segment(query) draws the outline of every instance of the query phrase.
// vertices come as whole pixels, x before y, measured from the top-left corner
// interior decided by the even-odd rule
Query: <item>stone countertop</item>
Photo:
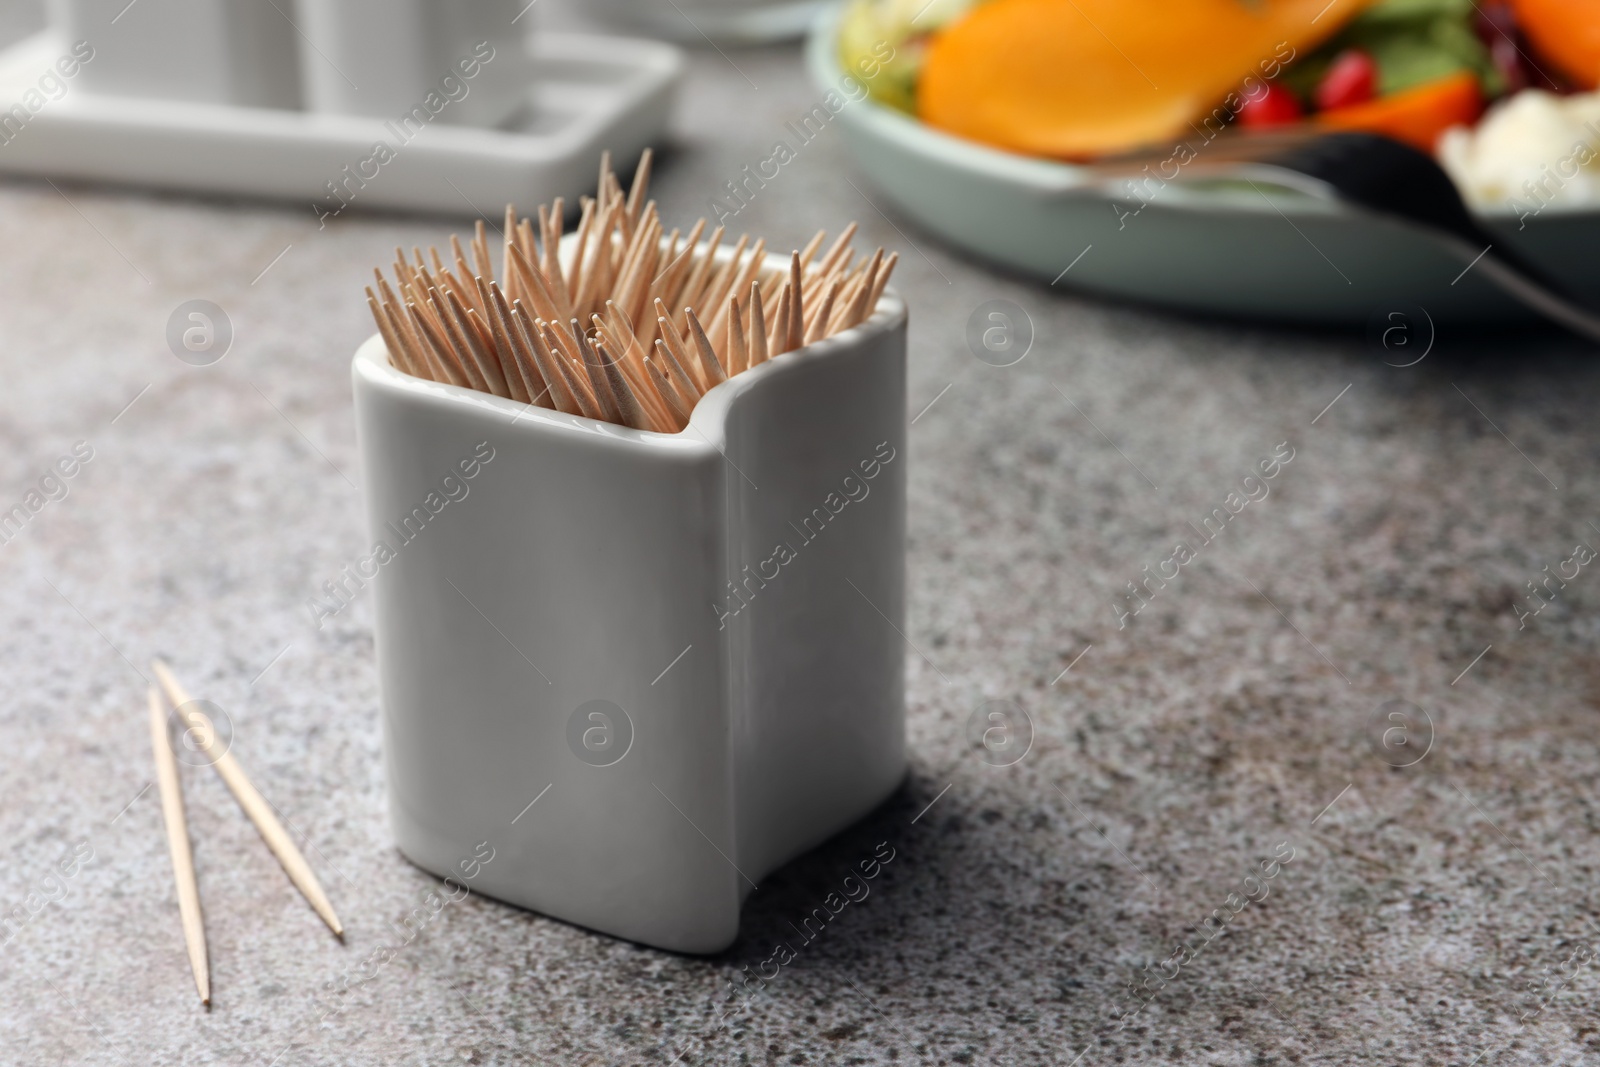
[[[663,955],[474,896],[449,908],[408,944],[393,927],[438,884],[398,856],[387,830],[369,598],[317,631],[303,608],[314,587],[364,548],[347,358],[371,329],[359,287],[395,245],[442,243],[458,221],[352,214],[320,232],[305,209],[21,180],[0,181],[0,505],[10,507],[80,440],[94,455],[0,556],[5,703],[0,715],[0,904],[27,917],[0,964],[0,1062],[7,1064],[840,1063],[1565,1064],[1600,1060],[1594,969],[1599,580],[1587,566],[1519,630],[1529,582],[1600,539],[1594,353],[1559,335],[1526,331],[1450,338],[1410,369],[1388,367],[1356,336],[1181,317],[1018,281],[984,268],[864,202],[843,145],[825,132],[737,220],[782,247],[857,217],[868,241],[902,251],[896,284],[912,306],[908,699],[910,775],[902,791],[867,821],[767,879],[746,905],[739,943],[717,959]],[[241,758],[291,826],[349,926],[344,945],[320,927],[213,774],[184,774],[211,947],[215,1007],[195,1004],[150,764],[141,672],[157,653],[231,717]],[[686,219],[814,100],[792,48],[696,51],[656,190],[668,216]],[[882,841],[897,855],[876,882],[755,997],[735,999],[731,986]],[[963,338],[973,308],[998,297],[1026,308],[1038,335],[1030,356],[1006,369],[976,361]],[[214,299],[237,329],[227,359],[190,368],[167,351],[163,325],[178,303]],[[1036,735],[1026,759],[1003,769],[977,759],[965,736],[973,712],[995,699],[1024,708]],[[1280,444],[1294,456],[1211,545],[1190,530]],[[1116,615],[1128,582],[1163,564],[1181,538],[1195,555],[1125,628]],[[1207,944],[1188,931],[1247,890],[1254,898]],[[9,39],[38,20],[31,4],[0,8]]]

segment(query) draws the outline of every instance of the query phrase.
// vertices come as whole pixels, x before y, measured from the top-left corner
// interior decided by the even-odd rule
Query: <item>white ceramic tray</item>
[[[306,202],[308,210],[340,208],[327,185],[373,157],[377,141],[393,147],[392,158],[366,169],[371,179],[346,185],[350,208],[393,208],[496,216],[507,202],[530,204],[588,189],[602,149],[629,160],[663,134],[682,67],[682,55],[670,45],[611,37],[541,33],[530,37],[526,53],[529,108],[515,129],[486,129],[434,121],[403,142],[389,120],[283,110],[112,97],[88,92],[69,80],[61,98],[47,100],[0,149],[0,172],[148,185],[187,191],[249,195]],[[68,42],[47,31],[0,52],[0,101],[19,101],[68,49]]]
[[[862,170],[905,214],[955,246],[1055,285],[1190,310],[1301,322],[1370,323],[1389,313],[1421,307],[1432,317],[1463,321],[1514,321],[1532,318],[1526,309],[1415,230],[1288,187],[1189,181],[1170,183],[1142,209],[1134,197],[1118,198],[1079,166],[1010,153],[949,135],[869,100],[846,105],[836,119]],[[1600,305],[1600,212],[1551,209],[1520,227],[1513,213],[1486,213],[1479,220],[1504,242],[1564,281],[1575,294]],[[837,88],[843,75],[835,55],[836,10],[817,19],[808,46],[808,67],[818,88]]]

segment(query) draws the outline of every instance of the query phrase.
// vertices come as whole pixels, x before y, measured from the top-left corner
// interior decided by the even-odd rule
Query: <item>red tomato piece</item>
[[[1246,128],[1262,128],[1296,123],[1302,116],[1303,111],[1298,100],[1292,92],[1280,84],[1269,83],[1265,92],[1253,97],[1246,96],[1243,104],[1238,113],[1238,123]]]
[[[1376,64],[1369,54],[1358,49],[1348,49],[1336,57],[1313,94],[1319,110],[1330,110],[1367,102],[1376,96],[1377,77],[1378,73]]]

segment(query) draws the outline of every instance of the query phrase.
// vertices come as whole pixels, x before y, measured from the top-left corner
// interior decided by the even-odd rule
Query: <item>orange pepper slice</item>
[[[917,92],[919,116],[927,123],[962,137],[1030,154],[1077,158],[1130,149],[1184,135],[1192,123],[1220,125],[1239,111],[1243,92],[1258,92],[1292,60],[1327,38],[1367,5],[1369,0],[1132,0],[992,0],[977,7],[939,33],[930,44]]]
[[[1315,125],[1338,130],[1353,130],[1385,135],[1431,153],[1439,137],[1452,126],[1473,124],[1483,111],[1484,99],[1477,77],[1469,72],[1459,72],[1374,100],[1317,114],[1312,120]]]

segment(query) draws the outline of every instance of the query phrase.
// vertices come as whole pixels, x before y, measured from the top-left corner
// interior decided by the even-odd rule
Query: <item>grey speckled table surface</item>
[[[1559,1064],[1600,1062],[1596,967],[1600,578],[1587,566],[1519,629],[1528,583],[1599,540],[1595,355],[1556,335],[1515,333],[1444,344],[1411,369],[1387,367],[1356,337],[1193,319],[1088,299],[993,274],[862,203],[843,146],[823,135],[740,220],[783,246],[850,217],[905,258],[896,282],[912,306],[908,714],[911,773],[902,791],[862,825],[769,878],[746,904],[740,941],[718,959],[669,956],[471,896],[392,954],[396,924],[437,884],[397,855],[387,830],[369,600],[313,631],[303,607],[314,586],[364,546],[347,356],[370,329],[358,287],[394,245],[441,242],[455,222],[353,215],[319,233],[308,210],[27,181],[0,181],[0,504],[9,506],[80,440],[94,457],[1,554],[0,906],[24,917],[0,952],[0,1062],[8,1064],[836,1063]],[[343,946],[320,928],[212,774],[185,774],[211,943],[216,1006],[199,1010],[187,970],[149,758],[141,670],[154,653],[177,661],[195,690],[227,708],[249,766],[301,839],[350,928]],[[791,49],[695,53],[658,188],[665,209],[687,216],[812,99]],[[1125,629],[1112,606],[1281,442],[1294,459]],[[735,1000],[730,986],[882,840],[897,853],[877,882],[753,1000]],[[233,352],[207,369],[178,363],[162,341],[168,312],[194,296],[218,301],[238,328]],[[1022,304],[1039,332],[1030,357],[1003,370],[975,361],[962,337],[971,309],[993,297]],[[964,739],[969,715],[986,700],[1014,701],[1034,722],[1033,751],[1009,769],[984,766]],[[1189,959],[1174,948],[1236,891],[1258,896]],[[0,17],[13,38],[39,17],[13,4]],[[1243,881],[1264,859],[1293,853],[1264,884]]]

